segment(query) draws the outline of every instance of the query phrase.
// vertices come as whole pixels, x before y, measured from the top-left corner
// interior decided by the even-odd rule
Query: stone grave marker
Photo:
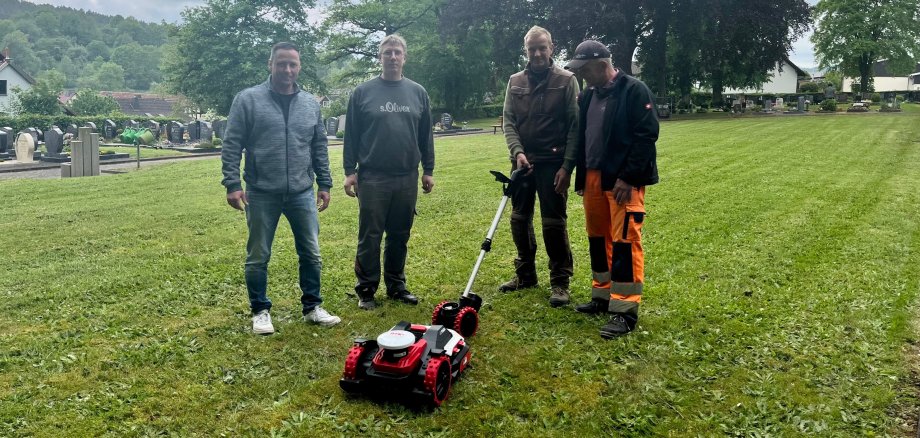
[[[222,139],[224,138],[227,122],[226,120],[212,120],[212,126],[216,137]]]
[[[345,132],[346,122],[346,115],[343,114],[336,119],[338,119],[337,126],[335,131],[336,135],[340,131],[344,133]]]
[[[0,154],[5,154],[10,149],[9,140],[9,136],[6,131],[0,130]]]
[[[36,144],[32,135],[24,131],[18,135],[15,146],[16,160],[19,162],[30,163],[34,161],[34,155]]]
[[[63,139],[64,133],[56,126],[45,132],[45,144],[47,151],[50,156],[57,156],[62,154],[63,150]]]
[[[115,122],[109,119],[106,119],[103,124],[103,130],[104,138],[109,139],[109,140],[114,139],[116,135],[117,129]]]
[[[98,129],[95,123],[93,122],[87,122],[85,127],[87,127],[91,129],[91,132],[97,132],[97,128]]]
[[[145,123],[145,127],[149,130],[154,137],[155,139],[159,140],[160,136],[160,124],[154,120],[150,120]]]
[[[335,136],[337,131],[336,131],[338,124],[338,119],[335,117],[330,117],[326,119],[325,128],[327,132],[327,135],[331,136]]]
[[[213,140],[213,128],[210,122],[204,121],[200,121],[200,137],[203,141],[207,141],[209,142]]]
[[[837,99],[838,103],[848,103],[848,94],[844,93],[840,93],[838,94],[837,95]]]
[[[182,123],[174,121],[169,123],[168,131],[167,132],[168,136],[168,140],[172,143],[184,143],[184,139],[185,127]]]
[[[65,134],[71,134],[75,138],[78,134],[78,128],[76,124],[70,124],[66,127],[65,131]]]
[[[798,96],[797,109],[797,111],[801,112],[805,112],[807,109],[804,96]]]
[[[453,128],[453,117],[448,113],[442,113],[440,119],[442,129],[447,130],[449,130]]]
[[[188,135],[189,142],[193,143],[199,141],[201,137],[200,134],[200,121],[196,120],[186,125],[186,131]]]

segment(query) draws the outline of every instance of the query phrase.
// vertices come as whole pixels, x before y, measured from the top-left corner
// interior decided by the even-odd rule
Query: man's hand
[[[424,193],[427,194],[431,192],[435,184],[433,176],[429,175],[423,175],[421,180],[422,182],[422,188]]]
[[[555,175],[554,180],[554,184],[555,192],[560,195],[564,195],[570,184],[570,174],[566,169],[561,167]]]
[[[232,207],[241,211],[245,211],[245,207],[248,203],[248,200],[246,196],[244,191],[238,190],[227,194],[226,198],[228,204]]]
[[[631,193],[634,188],[635,187],[620,179],[617,179],[613,188],[612,192],[617,204],[622,205],[630,201],[631,197]]]
[[[346,177],[344,183],[344,189],[346,194],[350,197],[356,197],[357,191],[358,190],[357,183],[357,174],[352,174],[347,176]]]
[[[318,212],[324,211],[328,206],[330,202],[330,193],[327,191],[319,191],[317,195],[317,206]]]
[[[518,153],[516,156],[517,169],[529,169],[524,175],[528,175],[533,172],[533,168],[527,159],[525,153]]]

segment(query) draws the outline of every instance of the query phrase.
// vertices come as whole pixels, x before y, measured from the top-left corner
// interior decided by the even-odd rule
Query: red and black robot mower
[[[526,168],[513,171],[510,178],[497,171],[490,171],[497,181],[503,184],[503,196],[490,228],[485,239],[481,245],[481,250],[465,289],[461,295],[458,302],[444,301],[437,305],[433,311],[432,323],[452,328],[466,338],[472,337],[477,331],[479,323],[479,311],[483,301],[481,297],[471,291],[473,283],[483,260],[486,254],[491,250],[492,238],[500,221],[504,210],[521,172],[525,172]]]
[[[456,331],[439,325],[428,326],[412,324],[402,321],[374,340],[357,339],[349,352],[340,386],[348,393],[366,393],[384,396],[402,395],[419,404],[437,408],[447,398],[452,384],[470,363],[470,348]]]
[[[433,312],[433,324],[429,326],[400,322],[389,331],[382,334],[375,340],[356,339],[347,357],[340,387],[348,393],[364,393],[390,397],[404,397],[426,406],[437,407],[446,399],[453,383],[470,363],[471,353],[465,338],[472,336],[477,332],[479,320],[478,311],[482,304],[482,298],[471,292],[473,282],[486,253],[490,251],[492,239],[520,170],[512,173],[510,179],[498,171],[490,171],[503,186],[503,197],[491,226],[481,247],[481,251],[465,290],[457,303],[446,301],[439,304]]]

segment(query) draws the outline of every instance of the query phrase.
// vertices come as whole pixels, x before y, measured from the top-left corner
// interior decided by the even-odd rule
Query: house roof
[[[876,77],[895,77],[899,76],[890,72],[889,68],[888,59],[875,62],[873,66],[873,75]],[[914,68],[913,74],[903,75],[906,76],[912,76],[917,73],[920,73],[920,63],[917,63]]]
[[[14,71],[18,74],[30,84],[35,84],[35,80],[29,75],[17,67],[13,64],[12,64],[10,59],[3,59],[0,63],[0,71],[5,70],[3,69],[9,68]]]
[[[119,105],[123,114],[144,115],[147,113],[154,114],[169,114],[173,112],[173,107],[179,98],[175,96],[127,92],[116,92],[102,91],[100,94],[113,97]]]

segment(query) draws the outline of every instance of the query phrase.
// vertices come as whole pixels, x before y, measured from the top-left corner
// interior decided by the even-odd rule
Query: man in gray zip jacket
[[[326,134],[319,107],[314,96],[302,90],[296,81],[301,68],[299,50],[291,43],[284,42],[273,45],[269,65],[271,75],[265,83],[241,91],[233,100],[222,147],[222,184],[227,188],[227,203],[234,208],[245,211],[249,233],[245,266],[245,276],[252,313],[253,333],[266,335],[274,332],[270,315],[271,303],[267,295],[267,270],[273,240],[280,216],[284,214],[291,226],[299,259],[299,274],[304,321],[331,327],[341,320],[321,308],[320,284],[321,260],[318,239],[319,225],[317,213],[328,207],[332,182],[330,174]],[[246,183],[245,192],[240,181],[240,160],[245,150],[246,164],[243,179]],[[314,197],[314,179],[319,193]]]

